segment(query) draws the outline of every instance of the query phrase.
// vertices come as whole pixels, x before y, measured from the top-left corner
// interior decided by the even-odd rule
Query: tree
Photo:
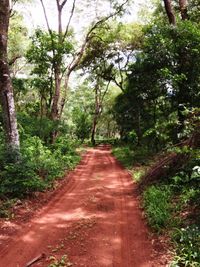
[[[137,50],[139,50],[143,41],[143,36],[142,29],[141,25],[135,23],[133,24],[125,24],[125,25],[113,20],[109,23],[105,23],[100,29],[96,29],[93,33],[93,37],[91,41],[89,46],[86,50],[81,63],[80,67],[84,69],[84,71],[89,72],[98,70],[98,74],[103,80],[112,82],[117,86],[123,91],[125,87],[126,83],[126,78],[130,62],[133,61],[134,56]]]
[[[13,91],[8,62],[7,48],[8,40],[8,32],[10,13],[10,7],[9,0],[3,0],[0,4],[0,93],[1,103],[3,118],[3,124],[5,131],[7,139],[7,143],[9,147],[13,150],[19,150],[20,146],[19,137],[17,126],[17,121],[16,117],[14,99],[13,95]]]
[[[93,122],[91,136],[91,142],[94,146],[96,142],[95,140],[95,136],[98,122],[99,118],[102,113],[104,99],[108,91],[110,82],[107,83],[106,86],[104,84],[102,80],[97,76],[94,87],[95,97],[95,109],[94,111]]]
[[[176,25],[176,18],[174,9],[172,5],[172,1],[170,0],[163,0],[164,2],[165,10],[169,20],[169,23],[173,25]],[[188,13],[188,1],[186,0],[179,0],[178,3],[178,8],[180,12],[181,18],[183,20],[187,20],[189,18]]]
[[[146,140],[157,149],[166,145],[166,143],[171,141],[175,143],[178,141],[177,134],[180,130],[177,114],[178,109],[181,104],[190,109],[198,107],[200,102],[199,93],[199,86],[200,82],[199,78],[200,68],[199,62],[200,58],[200,49],[199,45],[200,41],[200,34],[198,26],[190,21],[186,20],[177,22],[176,27],[172,27],[164,22],[160,22],[155,23],[145,31],[145,42],[141,51],[137,54],[135,62],[129,68],[129,74],[127,80],[127,85],[123,93],[116,99],[115,112],[117,123],[121,130],[122,138],[127,139],[129,134],[133,130],[136,132],[138,141],[143,142]],[[183,137],[183,130],[181,134]]]
[[[25,60],[24,59],[28,44],[28,30],[25,25],[23,18],[16,10],[13,15],[10,17],[8,37],[8,61],[11,74],[12,78],[16,78],[17,74],[22,70],[25,64]]]
[[[84,140],[90,137],[91,129],[91,121],[90,114],[86,113],[87,112],[82,112],[82,110],[78,109],[74,109],[73,114],[75,125],[75,133],[78,139],[81,140],[82,144],[84,141]]]
[[[105,16],[95,21],[89,28],[83,39],[82,44],[75,50],[71,45],[71,50],[66,52],[63,48],[66,48],[66,44],[71,42],[70,38],[71,34],[71,21],[75,11],[76,5],[76,0],[73,0],[68,20],[64,28],[62,18],[64,8],[68,2],[64,0],[62,1],[56,0],[57,11],[58,17],[58,27],[57,31],[53,31],[50,26],[45,6],[43,0],[40,0],[43,9],[47,27],[48,33],[43,34],[44,38],[48,39],[48,54],[45,59],[47,60],[45,64],[49,64],[49,73],[51,73],[51,92],[52,96],[51,100],[49,117],[54,121],[59,121],[61,118],[66,100],[67,93],[69,80],[72,72],[76,69],[80,62],[86,48],[89,45],[90,41],[93,37],[93,33],[95,29],[100,28],[103,23],[113,17],[118,15],[122,13],[125,5],[129,1],[125,0],[121,5],[114,3],[111,12]],[[54,141],[58,132],[55,130],[52,134],[52,141]],[[42,56],[45,52],[44,46],[40,46]],[[33,63],[37,64],[36,59],[32,58]],[[39,61],[42,62],[44,58]]]
[[[188,2],[188,15],[190,20],[196,22],[196,23],[200,23],[200,0],[192,0]]]

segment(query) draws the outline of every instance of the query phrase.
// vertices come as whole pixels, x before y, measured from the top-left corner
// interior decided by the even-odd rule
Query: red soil
[[[20,228],[9,239],[4,241],[0,238],[0,267],[24,267],[32,260],[43,253],[46,255],[34,263],[30,266],[47,267],[56,259],[60,259],[63,255],[67,255],[66,264],[59,266],[94,267],[151,267],[166,266],[166,262],[161,259],[162,247],[159,243],[151,238],[140,208],[136,186],[128,173],[114,158],[111,154],[110,148],[106,146],[102,146],[88,151],[81,162],[77,167],[68,177],[69,182],[63,185],[63,188],[55,193],[52,198],[40,211],[36,212],[32,219],[23,224],[18,222]]]

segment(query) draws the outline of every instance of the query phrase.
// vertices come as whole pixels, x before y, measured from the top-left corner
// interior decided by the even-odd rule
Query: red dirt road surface
[[[149,234],[145,221],[142,217],[135,185],[127,171],[114,159],[108,146],[101,146],[94,149],[90,149],[83,158],[81,162],[68,178],[69,182],[61,190],[56,193],[46,206],[36,213],[32,220],[25,224],[11,240],[0,246],[0,267],[47,267],[58,259],[59,261],[62,257],[66,264],[52,266],[99,267],[151,267],[166,266],[160,262]]]

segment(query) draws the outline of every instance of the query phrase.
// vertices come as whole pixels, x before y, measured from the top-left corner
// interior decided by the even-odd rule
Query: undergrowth
[[[21,156],[17,161],[13,159],[13,155],[2,146],[0,148],[0,160],[1,164],[0,169],[0,198],[2,199],[7,198],[24,197],[34,191],[42,191],[52,186],[55,179],[62,177],[66,170],[73,169],[80,159],[80,156],[75,151],[76,146],[75,142],[71,141],[63,137],[57,139],[55,144],[47,146],[39,137],[33,136],[29,136],[22,140],[21,149]]]
[[[171,237],[172,246],[174,254],[174,257],[169,267],[182,267],[186,266],[195,267],[200,267],[200,201],[200,149],[190,150],[190,160],[180,170],[179,168],[175,174],[173,169],[173,175],[166,177],[160,177],[160,180],[154,182],[154,184],[148,186],[143,193],[142,204],[149,224],[155,232],[160,234],[164,233]],[[127,168],[132,172],[136,181],[140,181],[141,178],[145,173],[148,167],[151,163],[151,156],[152,154],[144,149],[139,148],[134,149],[130,146],[119,146],[114,148],[113,151],[114,156]],[[185,153],[185,151],[177,151],[177,153]]]
[[[113,154],[122,164],[124,166],[129,170],[132,175],[134,181],[139,182],[142,176],[144,175],[148,168],[151,163],[151,158],[152,154],[147,148],[128,145],[119,145],[113,147],[112,152]]]
[[[172,263],[171,262],[171,267],[185,266],[196,267],[200,266],[200,227],[194,224],[190,225],[189,225],[184,228],[178,228],[173,231],[172,239],[175,245],[175,250],[176,254]]]
[[[195,150],[191,152],[190,159],[185,166],[178,170],[175,175],[161,180],[155,185],[148,186],[143,194],[143,203],[145,211],[149,224],[155,231],[160,232],[167,230],[167,232],[171,237],[172,244],[174,248],[174,258],[170,266],[175,267],[189,266],[194,267],[200,266],[200,206],[199,202],[200,192],[200,150]]]
[[[145,210],[150,226],[158,232],[165,228],[169,225],[171,218],[171,210],[172,206],[170,202],[172,192],[169,186],[164,185],[162,186],[154,186],[154,185],[150,187],[144,192],[143,198],[144,206]]]

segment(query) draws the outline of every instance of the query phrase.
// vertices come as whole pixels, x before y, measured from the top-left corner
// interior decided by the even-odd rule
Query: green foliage
[[[46,147],[38,137],[34,136],[34,137],[27,138],[23,143],[22,145],[23,153],[27,158],[29,162],[31,162],[32,165],[37,174],[45,180],[48,180],[60,174],[60,165],[58,161],[52,153],[49,148]]]
[[[197,191],[198,187],[198,186],[200,182],[200,153],[199,149],[193,150],[186,148],[188,147],[182,147],[184,148],[180,150],[179,153],[188,153],[186,154],[190,155],[190,159],[186,165],[174,176],[170,178],[174,186],[177,186],[179,189],[184,188],[188,186],[191,188],[195,187]]]
[[[130,148],[129,146],[121,146],[119,147],[113,148],[113,150],[112,151],[114,155],[125,167],[130,168],[133,166],[134,153]]]
[[[66,169],[72,169],[76,165],[79,160],[79,158],[76,154],[74,150],[74,146],[71,146],[72,142],[65,138],[59,138],[54,145],[50,147],[46,147],[43,143],[39,138],[35,136],[36,137],[31,137],[26,139],[23,144],[23,151],[26,156],[31,163],[34,169],[39,176],[43,178],[45,182],[50,182],[57,177],[62,177]]]
[[[175,247],[175,254],[173,262],[171,265],[172,267],[191,266],[199,266],[200,258],[199,259],[200,251],[199,252],[200,244],[200,233],[198,225],[200,220],[199,208],[200,186],[199,188],[200,180],[200,156],[199,149],[192,150],[187,147],[177,149],[177,153],[188,154],[190,157],[186,165],[179,169],[176,174],[161,184],[148,187],[144,193],[144,207],[149,222],[153,229],[160,231],[167,228],[172,234],[172,241]]]
[[[192,267],[196,267],[200,266],[200,231],[199,226],[195,225],[190,225],[185,228],[177,229],[176,229],[173,234],[173,241],[175,242],[176,246],[176,255],[171,267],[188,266]]]
[[[80,111],[80,109],[78,110],[74,110],[73,114],[75,125],[75,133],[78,139],[83,143],[85,139],[89,138],[91,131],[92,124],[91,117],[88,113]]]
[[[60,132],[60,134],[66,134],[66,133],[68,129],[66,124],[65,124],[61,121],[53,121],[46,117],[38,117],[39,107],[35,102],[34,105],[30,105],[27,109],[28,109],[27,112],[21,112],[18,114],[19,130],[22,138],[24,139],[28,136],[38,136],[47,146],[51,141],[51,134],[53,130],[56,130]],[[31,112],[32,116],[29,114]]]
[[[130,170],[132,174],[133,178],[135,182],[140,182],[142,177],[144,176],[148,168],[148,166],[145,166],[143,165],[138,167],[134,167],[132,168],[134,169]]]
[[[64,38],[62,43],[60,43],[60,35],[55,32],[51,32],[51,35],[47,32],[42,31],[41,29],[37,29],[34,36],[32,38],[32,43],[30,48],[27,53],[27,57],[30,63],[35,64],[35,66],[33,70],[33,73],[38,75],[41,77],[48,74],[48,73],[51,69],[52,64],[62,64],[64,68],[64,55],[66,55],[70,53],[73,49],[72,41],[70,37],[66,39],[65,40]]]
[[[46,32],[38,28],[32,38],[31,44],[26,54],[27,61],[32,64],[32,69],[31,73],[32,77],[31,85],[33,89],[37,91],[39,96],[40,102],[40,111],[41,115],[47,115],[47,118],[50,113],[52,103],[56,85],[55,82],[55,73],[59,74],[61,81],[67,69],[67,64],[68,60],[72,55],[74,51],[73,44],[72,36],[72,32],[70,30],[67,36],[59,34],[54,31]]]
[[[136,164],[147,165],[149,164],[149,160],[152,155],[152,152],[147,149],[149,148],[144,146],[142,147],[138,147],[131,144],[129,145],[121,144],[116,146],[111,150],[116,158],[126,167],[132,169],[133,165]]]
[[[52,145],[52,148],[51,148],[56,159],[59,161],[61,169],[66,170],[70,170],[74,168],[78,163],[80,160],[80,156],[77,154],[76,149],[80,144],[81,143],[77,140],[76,139],[72,140],[70,136],[66,136],[62,137],[62,136],[58,138],[57,138],[56,142]]]
[[[55,179],[63,176],[65,171],[73,168],[79,162],[80,158],[76,153],[75,149],[77,145],[76,143],[66,138],[60,137],[53,146],[48,147],[44,145],[44,144],[40,138],[35,136],[31,137],[30,136],[25,138],[21,145],[21,156],[17,162],[14,162],[14,157],[13,152],[4,152],[5,148],[2,146],[0,154],[1,167],[0,172],[0,197],[7,196],[17,197],[21,197],[31,193],[31,192],[44,190],[46,188],[52,185],[52,184]]]
[[[179,104],[184,104],[188,112],[193,107],[198,107],[200,102],[199,93],[199,80],[200,66],[197,59],[198,57],[200,61],[200,33],[198,25],[189,21],[183,21],[178,23],[176,27],[171,27],[163,23],[156,24],[155,22],[144,30],[145,38],[144,44],[141,50],[135,53],[135,59],[129,67],[129,74],[127,78],[127,85],[123,93],[116,98],[116,103],[114,107],[116,120],[120,129],[121,137],[127,141],[130,132],[135,131],[139,143],[147,144],[151,150],[157,151],[163,148],[170,143],[177,143],[178,139],[188,137],[193,129],[193,126],[185,120],[180,121],[180,116],[178,110]],[[181,116],[186,118],[187,114],[181,114]]]
[[[30,193],[34,191],[42,190],[45,188],[45,184],[36,173],[31,162],[26,159],[28,158],[25,157],[21,158],[16,162],[13,161],[13,152],[12,154],[6,153],[8,152],[1,151],[1,159],[0,182],[0,197],[7,196],[17,197],[21,197]]]
[[[8,56],[9,62],[16,61],[14,60],[18,58],[23,57],[27,48],[28,42],[28,31],[23,20],[23,17],[15,11],[15,12],[14,16],[11,16],[10,23],[9,31],[8,50]]]
[[[152,228],[156,230],[156,231],[160,231],[168,225],[171,219],[171,205],[170,200],[172,193],[170,187],[166,186],[159,186],[161,187],[155,186],[151,186],[145,191],[143,196],[144,206],[148,221]]]
[[[69,259],[67,255],[63,255],[60,259],[56,259],[56,258],[52,256],[51,255],[50,260],[53,261],[48,267],[69,267],[74,265],[69,261]]]

